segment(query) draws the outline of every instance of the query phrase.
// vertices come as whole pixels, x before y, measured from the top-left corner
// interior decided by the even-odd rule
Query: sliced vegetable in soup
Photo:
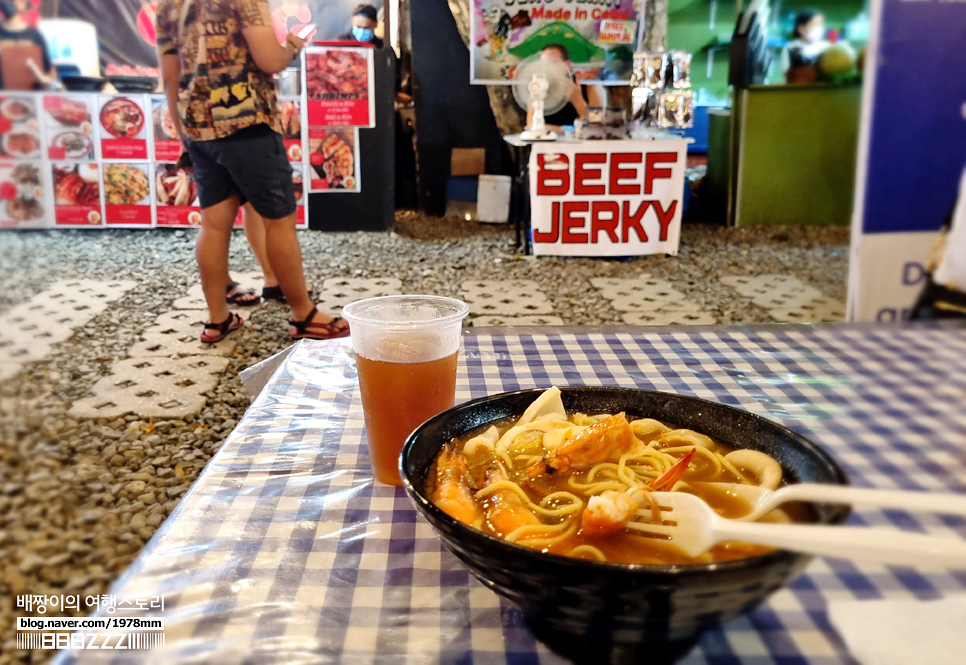
[[[774,459],[754,450],[732,450],[693,430],[672,428],[652,418],[628,419],[626,414],[566,414],[558,388],[551,388],[540,395],[517,421],[506,420],[450,442],[439,453],[425,488],[432,501],[449,515],[492,536],[541,551],[608,562],[646,564],[683,564],[733,560],[767,552],[769,548],[736,542],[724,543],[697,558],[688,557],[671,544],[637,534],[626,525],[640,514],[660,520],[658,506],[649,499],[652,491],[681,491],[701,496],[723,517],[739,517],[750,512],[750,505],[727,490],[737,484],[754,484],[776,489],[782,481],[781,468]],[[789,521],[789,513],[778,509],[765,517],[772,521]]]

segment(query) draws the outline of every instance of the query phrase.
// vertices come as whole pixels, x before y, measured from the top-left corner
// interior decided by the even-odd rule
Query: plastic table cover
[[[415,512],[402,489],[375,484],[369,469],[355,363],[347,340],[298,344],[177,508],[112,590],[119,599],[164,594],[165,610],[140,615],[165,618],[165,650],[121,652],[76,651],[60,653],[61,662],[364,663],[562,663],[534,639],[517,611],[471,577]],[[503,332],[465,336],[459,367],[457,401],[523,388],[586,384],[626,386],[677,392],[735,405],[783,423],[827,448],[858,486],[966,492],[966,327],[867,327],[842,325],[690,328],[652,332]],[[966,573],[935,573],[817,558],[804,574],[753,612],[708,632],[683,663],[853,663],[827,618],[827,602],[832,599],[935,598],[966,592]],[[850,522],[966,537],[965,519],[859,508]]]

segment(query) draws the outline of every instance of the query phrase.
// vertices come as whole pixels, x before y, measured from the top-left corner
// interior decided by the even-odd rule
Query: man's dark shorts
[[[288,159],[282,137],[265,124],[260,124],[239,131],[227,138],[208,141],[187,141],[187,149],[194,166],[194,176],[198,185],[201,209],[211,207],[237,194],[243,202],[250,202],[257,213],[268,219],[279,219],[294,214],[296,207],[292,170]]]

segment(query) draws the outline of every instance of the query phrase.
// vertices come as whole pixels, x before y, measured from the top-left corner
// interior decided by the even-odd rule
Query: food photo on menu
[[[100,123],[103,130],[111,137],[118,139],[141,138],[145,122],[144,113],[140,105],[127,97],[117,97],[106,102],[100,112]]]
[[[0,96],[0,156],[16,158],[37,158],[41,156],[41,145],[35,100],[25,97],[10,97]]]
[[[52,167],[55,197],[56,205],[61,206],[99,204],[100,200],[99,167],[93,164],[71,164],[67,163],[59,164],[55,163]]]
[[[366,57],[358,52],[342,48],[332,48],[306,54],[306,94],[309,99],[315,100],[343,99],[348,98],[360,100],[368,99],[368,62]]]
[[[302,170],[300,166],[293,166],[292,176],[296,202],[297,205],[301,206],[304,201],[304,180]]]
[[[45,211],[43,182],[40,167],[35,164],[23,163],[15,165],[0,165],[0,201],[2,201],[2,213],[0,217],[4,226],[31,226],[43,224]]]
[[[47,96],[45,100],[45,111],[54,124],[47,125],[53,127],[71,128],[88,135],[92,133],[92,113],[89,101],[60,96]]]
[[[294,162],[301,162],[303,149],[301,136],[302,128],[300,102],[293,100],[279,101],[279,117],[281,128],[281,132],[289,161]]]
[[[50,157],[57,159],[68,159],[87,160],[95,158],[94,145],[89,134],[77,131],[65,131],[54,134],[50,141]]]
[[[103,222],[100,207],[100,167],[96,164],[56,163],[52,165],[56,223],[62,225],[99,225]]]
[[[146,166],[131,164],[105,164],[103,178],[106,204],[116,206],[127,206],[149,204],[150,182],[147,173]]]
[[[355,140],[356,135],[354,129],[325,129],[322,138],[309,138],[310,164],[315,174],[312,178],[312,190],[343,190],[356,191],[358,186],[356,171]]]
[[[179,140],[176,128],[171,118],[170,112],[167,106],[166,100],[156,100],[152,112],[152,118],[154,126],[154,135],[157,140],[171,140],[175,141]]]
[[[156,171],[156,197],[159,206],[175,206],[180,207],[197,205],[198,189],[193,177],[183,170],[178,168],[175,164],[157,164]]]

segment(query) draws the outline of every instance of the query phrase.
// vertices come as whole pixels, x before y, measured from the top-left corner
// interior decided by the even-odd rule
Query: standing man
[[[352,18],[352,25],[351,32],[339,36],[339,40],[354,41],[371,44],[376,48],[381,49],[384,43],[382,39],[376,37],[375,30],[378,25],[377,15],[377,8],[366,4],[360,4],[355,8]]]
[[[290,168],[281,136],[273,74],[284,70],[299,54],[305,41],[288,33],[283,44],[277,42],[267,0],[161,0],[157,8],[157,37],[162,76],[171,116],[191,159],[199,190],[202,219],[195,250],[210,317],[201,336],[201,342],[215,343],[243,324],[242,318],[229,311],[225,293],[229,291],[228,254],[232,228],[240,205],[247,202],[264,218],[267,256],[292,312],[292,338],[330,339],[350,334],[346,321],[319,314],[306,289],[296,230],[296,204]]]

